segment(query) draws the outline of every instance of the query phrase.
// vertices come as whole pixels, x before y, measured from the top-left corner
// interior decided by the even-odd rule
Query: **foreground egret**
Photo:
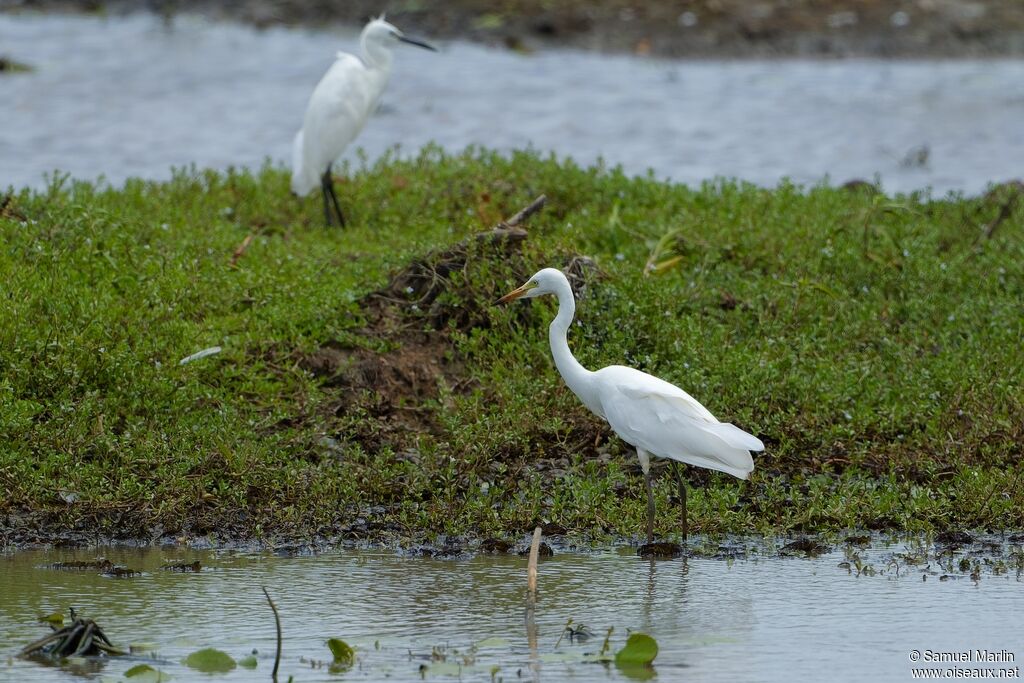
[[[567,331],[575,314],[575,300],[569,281],[560,270],[546,268],[539,271],[523,285],[502,297],[499,304],[522,297],[530,298],[553,293],[558,299],[559,311],[549,328],[549,341],[556,367],[567,385],[589,410],[606,420],[618,436],[635,448],[644,474],[648,501],[647,543],[653,542],[654,508],[649,456],[653,455],[727,473],[745,480],[754,467],[750,451],[762,451],[765,447],[759,439],[730,424],[719,422],[706,408],[680,388],[643,372],[623,366],[611,366],[595,371],[586,370],[573,356],[567,343]],[[680,479],[684,523],[682,534],[686,535],[686,512],[685,487]]]
[[[402,42],[435,51],[434,46],[406,36],[382,17],[368,22],[361,34],[361,57],[341,52],[337,52],[337,59],[320,81],[310,97],[303,125],[294,138],[291,189],[297,195],[305,197],[319,185],[323,195],[325,222],[331,224],[330,200],[341,226],[346,225],[332,184],[331,169],[334,162],[357,136],[376,107],[390,75],[392,59],[391,48]]]

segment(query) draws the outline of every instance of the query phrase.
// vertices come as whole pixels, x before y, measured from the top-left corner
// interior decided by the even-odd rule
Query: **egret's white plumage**
[[[567,342],[567,332],[575,314],[575,300],[569,281],[561,271],[547,267],[534,275],[526,284],[503,297],[501,301],[552,294],[558,298],[559,311],[549,328],[549,341],[556,366],[567,385],[592,412],[605,419],[623,440],[636,448],[645,477],[649,477],[649,454],[726,473],[745,480],[754,467],[750,451],[761,451],[765,447],[759,439],[731,424],[721,422],[699,402],[680,388],[646,373],[624,366],[611,366],[595,371],[586,370],[572,355]],[[653,512],[653,501],[649,501],[649,509]]]
[[[336,60],[317,85],[310,98],[302,126],[293,140],[291,189],[296,195],[306,196],[319,185],[324,191],[325,213],[329,193],[337,208],[336,199],[329,184],[331,166],[358,135],[377,106],[390,76],[392,61],[391,49],[401,41],[434,50],[430,45],[406,36],[398,29],[380,17],[369,22],[362,31],[360,39],[361,57],[338,51]]]

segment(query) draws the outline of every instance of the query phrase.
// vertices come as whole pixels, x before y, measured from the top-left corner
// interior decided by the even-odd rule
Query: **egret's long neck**
[[[574,357],[567,343],[567,332],[573,320],[575,311],[575,300],[570,285],[565,281],[564,287],[560,287],[557,293],[559,305],[558,314],[549,326],[549,342],[556,367],[570,389],[593,411],[600,413],[593,403],[595,398],[591,389],[591,377],[593,373],[584,368]]]
[[[361,49],[364,61],[369,68],[383,71],[385,76],[390,72],[392,61],[392,54],[390,49],[379,42],[380,41],[368,39],[365,35],[361,37]]]

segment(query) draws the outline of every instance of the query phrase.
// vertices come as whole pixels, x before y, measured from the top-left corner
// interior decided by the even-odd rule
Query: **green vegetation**
[[[1024,408],[1024,206],[999,211],[1013,187],[979,199],[889,198],[861,190],[711,184],[692,189],[521,153],[508,157],[477,150],[453,157],[432,148],[411,161],[384,159],[339,185],[351,228],[324,229],[318,197],[295,201],[281,168],[251,173],[180,172],[166,184],[134,181],[119,191],[58,178],[46,192],[19,191],[0,201],[0,487],[0,536],[14,541],[72,533],[146,537],[217,533],[218,538],[389,537],[424,539],[436,533],[508,536],[543,522],[592,536],[642,533],[646,504],[635,456],[565,389],[550,360],[545,331],[555,303],[542,300],[498,308],[491,303],[535,270],[581,253],[596,260],[569,342],[584,365],[630,364],[683,386],[718,416],[762,437],[767,446],[749,483],[691,468],[690,529],[699,532],[767,532],[861,527],[909,530],[1024,527]],[[495,224],[544,192],[549,206],[529,221],[530,236],[513,255],[476,248],[431,305],[367,304],[361,299],[409,263]],[[656,466],[659,532],[671,534],[678,519],[668,467]],[[214,345],[224,351],[180,366],[178,360]],[[232,256],[250,233],[255,236],[242,255]],[[664,267],[645,277],[651,256]]]

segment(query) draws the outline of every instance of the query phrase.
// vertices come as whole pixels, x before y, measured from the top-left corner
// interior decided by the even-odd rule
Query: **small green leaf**
[[[327,644],[332,653],[335,664],[349,666],[355,662],[355,654],[353,648],[341,639],[332,638],[327,641]]]
[[[253,655],[249,655],[238,660],[238,665],[244,668],[251,669],[256,668],[258,663],[257,658]]]
[[[63,627],[64,621],[64,614],[55,612],[51,614],[38,617],[40,622],[48,623],[57,628]]]
[[[646,665],[652,663],[658,653],[658,646],[656,642],[651,636],[641,633],[634,633],[629,636],[624,647],[616,653],[615,660],[616,665]]]
[[[222,651],[211,648],[207,648],[195,652],[189,655],[183,662],[186,666],[205,673],[221,673],[233,670],[236,666],[235,660]]]

